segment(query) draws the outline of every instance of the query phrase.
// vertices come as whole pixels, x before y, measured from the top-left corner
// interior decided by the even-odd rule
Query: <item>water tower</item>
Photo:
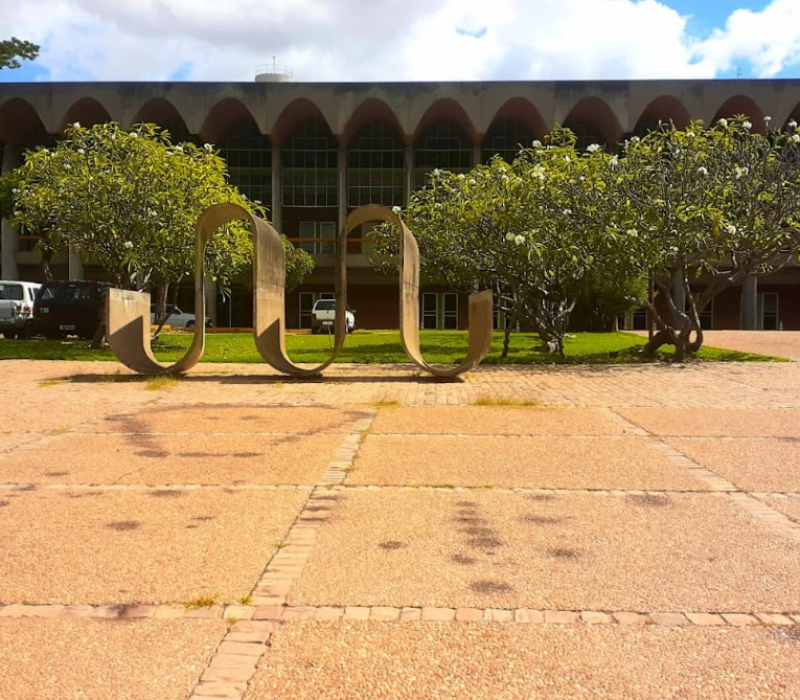
[[[278,83],[292,82],[293,78],[293,73],[290,67],[277,64],[273,55],[273,63],[260,66],[256,68],[255,82]]]

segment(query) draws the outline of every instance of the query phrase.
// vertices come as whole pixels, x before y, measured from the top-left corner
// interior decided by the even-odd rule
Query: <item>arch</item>
[[[387,222],[400,232],[400,332],[403,348],[413,363],[436,377],[451,378],[475,368],[485,356],[491,346],[493,321],[493,295],[490,289],[474,293],[469,296],[468,355],[459,365],[445,367],[430,365],[422,356],[420,344],[419,293],[420,277],[419,251],[415,238],[399,217],[388,207],[377,205],[367,205],[357,209],[348,216],[342,232],[343,239],[352,230],[368,222]],[[338,313],[335,322],[340,322]],[[344,314],[340,323],[344,324]]]
[[[369,125],[375,123],[383,123],[391,127],[403,141],[404,134],[399,120],[394,112],[385,101],[376,98],[370,98],[360,103],[350,116],[339,141],[349,147],[351,142],[360,131]]]
[[[691,119],[689,112],[680,100],[670,95],[662,95],[649,103],[642,112],[638,119],[634,128],[633,134],[642,138],[649,131],[657,127],[659,123],[674,124],[675,128],[681,130],[685,129]]]
[[[492,130],[493,126],[501,120],[513,121],[525,126],[533,139],[542,139],[548,131],[546,123],[540,112],[530,100],[517,96],[509,99],[502,105],[493,118],[486,133],[489,134]]]
[[[61,121],[59,131],[63,132],[67,125],[78,122],[85,127],[90,127],[99,124],[111,122],[112,120],[109,113],[106,109],[96,98],[85,97],[76,101],[67,111]]]
[[[451,98],[440,98],[433,103],[423,115],[415,128],[412,141],[416,147],[427,131],[439,124],[447,123],[455,125],[467,138],[471,145],[479,145],[479,141],[475,127],[463,107],[455,100]]]
[[[187,126],[183,118],[173,104],[168,100],[162,97],[156,97],[145,103],[137,112],[131,124],[152,123],[169,131],[172,141],[176,143],[189,140],[190,134]]]
[[[800,102],[798,102],[791,111],[790,111],[781,127],[785,129],[790,121],[794,120],[796,122],[800,123]],[[773,126],[778,126],[777,124]]]
[[[199,134],[202,141],[217,145],[221,144],[231,127],[238,122],[252,122],[257,128],[257,123],[249,109],[240,101],[235,98],[226,98],[216,103],[206,116],[200,129]]]
[[[0,105],[0,142],[13,144],[17,146],[25,146],[32,145],[46,135],[46,130],[38,114],[28,101],[21,98],[13,98]]]
[[[545,122],[538,110],[529,100],[519,97],[514,97],[503,104],[494,117],[482,140],[481,160],[485,163],[492,157],[497,154],[509,162],[516,157],[521,147],[528,147],[534,139],[542,140],[547,130]]]
[[[578,137],[577,148],[584,149],[592,143],[600,143],[612,148],[622,140],[623,130],[616,116],[605,101],[595,96],[590,96],[580,100],[570,111],[564,121],[563,126],[572,129]]]
[[[320,109],[310,100],[306,98],[297,98],[287,105],[282,111],[272,128],[269,134],[273,144],[281,147],[300,124],[318,123],[324,126],[327,133],[332,134],[332,128]]]
[[[720,118],[728,118],[740,115],[745,115],[752,124],[752,132],[763,135],[765,131],[764,113],[751,97],[739,94],[732,97],[725,101],[723,105],[719,107],[709,126],[713,126]]]

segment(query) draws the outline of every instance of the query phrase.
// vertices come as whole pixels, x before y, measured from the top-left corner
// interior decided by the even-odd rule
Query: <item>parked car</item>
[[[22,281],[6,281],[0,280],[0,333],[7,339],[14,339],[20,337],[26,337],[30,335],[33,318],[33,311],[36,295],[41,286],[40,284]]]
[[[311,326],[312,334],[324,332],[333,326],[336,312],[335,303],[335,299],[318,299],[314,304],[312,309]],[[346,333],[352,332],[355,328],[355,311],[348,306],[345,312],[345,327]]]
[[[168,318],[164,324],[173,327],[193,328],[196,323],[196,317],[194,313],[183,312],[178,306],[167,305]],[[156,320],[155,313],[155,306],[151,304],[151,324],[155,324]],[[212,323],[210,318],[206,317],[205,322],[206,327],[211,327]]]
[[[44,284],[37,295],[34,307],[33,330],[51,339],[62,338],[73,335],[88,339],[94,336],[104,316],[105,308],[106,290],[113,285],[104,282],[86,281],[51,281]]]

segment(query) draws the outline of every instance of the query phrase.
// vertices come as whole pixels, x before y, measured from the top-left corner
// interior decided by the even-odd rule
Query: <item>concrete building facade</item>
[[[762,134],[767,115],[775,126],[800,118],[800,80],[654,81],[325,84],[280,82],[232,83],[82,83],[0,84],[0,140],[3,172],[18,166],[26,149],[55,141],[68,123],[94,124],[113,120],[124,125],[150,121],[170,130],[173,139],[215,144],[228,163],[232,181],[249,197],[265,203],[276,228],[314,255],[318,267],[310,279],[287,298],[287,324],[297,327],[309,326],[313,300],[333,293],[333,247],[336,234],[350,210],[365,203],[403,205],[432,169],[466,170],[498,153],[512,159],[519,147],[544,136],[556,124],[568,125],[578,135],[580,147],[597,142],[613,149],[629,135],[645,133],[663,120],[684,127],[692,118],[711,123],[720,118],[745,113]],[[800,328],[800,269],[792,267],[721,295],[704,317],[713,328]],[[374,271],[364,230],[354,232],[348,241],[349,297],[361,327],[396,328],[399,310],[395,279]],[[33,236],[23,235],[3,220],[0,279],[42,279]],[[427,328],[457,328],[466,325],[466,299],[446,288],[428,285],[421,292],[421,324]],[[218,325],[249,325],[253,306],[247,294],[240,289],[231,300],[211,305]],[[58,277],[95,277],[101,273],[75,255],[64,255],[51,265]]]

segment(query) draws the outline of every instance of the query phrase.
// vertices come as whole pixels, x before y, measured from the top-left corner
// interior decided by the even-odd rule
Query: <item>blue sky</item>
[[[18,70],[0,70],[0,81],[133,80],[203,80],[252,81],[256,66],[272,62],[272,57],[294,69],[295,80],[312,81],[735,78],[740,71],[742,78],[800,78],[800,0],[294,0],[27,0],[0,3],[0,34],[33,40],[43,46],[39,60]]]

